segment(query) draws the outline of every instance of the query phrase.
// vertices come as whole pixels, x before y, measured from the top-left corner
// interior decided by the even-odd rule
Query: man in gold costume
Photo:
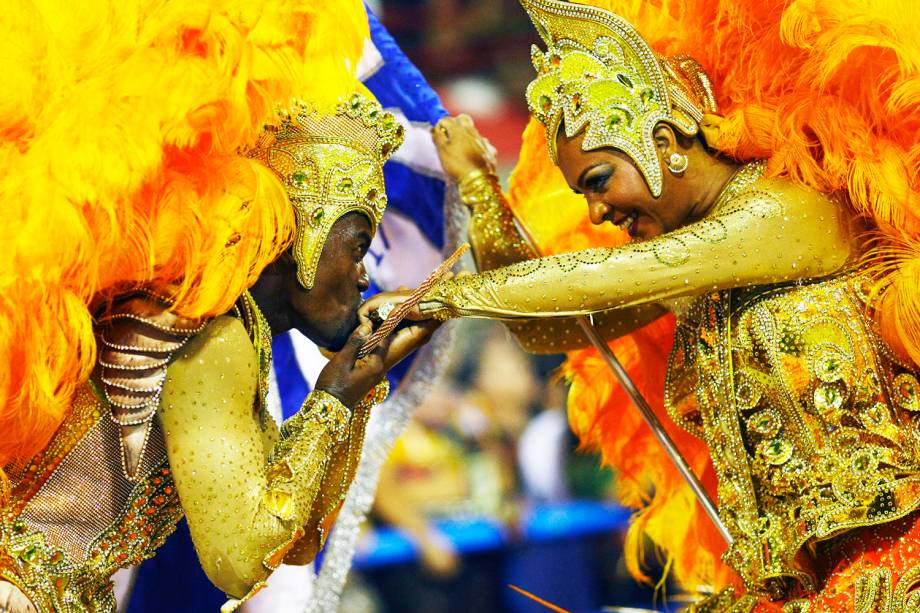
[[[298,228],[293,246],[265,270],[229,314],[197,321],[171,312],[169,298],[145,291],[124,295],[98,315],[99,362],[91,378],[77,391],[72,410],[45,451],[28,461],[4,467],[10,487],[0,524],[0,610],[13,612],[115,611],[110,578],[115,571],[151,556],[184,514],[204,571],[231,599],[224,609],[231,610],[264,585],[265,578],[281,563],[310,563],[320,548],[355,473],[370,409],[387,395],[386,370],[430,337],[434,324],[407,326],[363,360],[356,353],[372,331],[369,321],[358,322],[357,310],[369,282],[362,262],[387,203],[381,165],[402,142],[403,128],[375,102],[356,93],[328,116],[296,104],[266,131],[246,156],[267,166],[286,187]],[[272,335],[296,328],[319,345],[335,352],[300,411],[278,428],[266,409]]]
[[[716,105],[718,95],[704,70],[689,56],[662,57],[621,17],[602,8],[553,0],[521,0],[548,48],[532,53],[538,76],[527,89],[528,108],[544,129],[547,149],[569,188],[586,199],[593,224],[612,224],[629,233],[629,244],[541,257],[521,232],[495,178],[487,150],[468,119],[445,120],[434,130],[446,172],[458,182],[460,197],[472,210],[470,236],[480,273],[443,281],[427,295],[415,317],[484,317],[504,320],[528,350],[558,352],[587,345],[575,318],[590,314],[607,339],[619,338],[671,312],[678,319],[665,382],[664,404],[669,418],[706,443],[718,483],[719,513],[733,540],[721,559],[736,572],[736,584],[691,607],[698,611],[867,611],[889,613],[920,610],[920,427],[920,388],[909,349],[882,335],[874,315],[881,304],[877,271],[865,265],[867,227],[884,226],[881,214],[855,214],[869,190],[818,189],[782,174],[784,160],[778,155],[769,163],[721,145],[729,131]],[[834,151],[823,132],[801,165],[826,163],[813,150]],[[739,9],[734,14],[719,3],[714,15],[739,14],[752,21],[737,28],[755,31],[761,24]],[[734,61],[752,72],[759,65],[740,54]],[[778,20],[781,8],[763,7],[768,19]],[[377,296],[366,308],[401,296]]]

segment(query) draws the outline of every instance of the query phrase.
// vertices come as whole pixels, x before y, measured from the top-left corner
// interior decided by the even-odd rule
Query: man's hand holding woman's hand
[[[316,384],[316,389],[324,391],[339,399],[345,406],[354,407],[383,379],[388,370],[428,341],[441,322],[431,320],[415,321],[396,330],[375,349],[363,358],[357,358],[358,352],[373,332],[373,327],[367,315],[366,302],[359,312],[360,324],[354,331],[343,348],[332,357],[320,374]]]

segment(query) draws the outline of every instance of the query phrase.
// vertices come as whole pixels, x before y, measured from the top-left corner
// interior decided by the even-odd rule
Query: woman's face
[[[570,139],[561,132],[557,139],[557,153],[558,165],[570,187],[577,193],[584,195],[587,200],[590,220],[597,225],[609,222],[629,232],[631,237],[644,240],[669,232],[682,226],[687,213],[684,207],[668,198],[667,179],[660,198],[653,197],[642,174],[626,154],[611,148],[583,151],[581,147],[584,137],[583,131]]]

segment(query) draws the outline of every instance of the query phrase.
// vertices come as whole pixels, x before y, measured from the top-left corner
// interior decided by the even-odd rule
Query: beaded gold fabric
[[[874,332],[866,313],[866,296],[871,280],[854,272],[818,282],[714,292],[698,298],[679,320],[667,377],[665,405],[673,419],[706,441],[719,479],[719,512],[735,539],[725,558],[755,593],[781,597],[798,584],[810,591],[817,589],[822,578],[814,544],[859,527],[886,523],[909,514],[920,505],[920,391],[915,374],[897,360]]]
[[[835,199],[798,188],[785,181],[763,178],[763,163],[743,166],[722,191],[709,217],[673,232],[627,246],[521,261],[522,253],[504,254],[517,264],[443,282],[427,295],[426,309],[526,323],[528,335],[555,336],[539,343],[567,342],[569,317],[592,312],[611,317],[605,327],[629,326],[630,309],[663,305],[676,314],[679,322],[667,377],[666,406],[674,420],[707,442],[719,479],[719,509],[736,542],[725,558],[742,576],[750,593],[740,600],[728,594],[709,602],[705,611],[749,611],[772,598],[787,599],[820,589],[828,579],[823,557],[841,538],[889,524],[916,511],[920,505],[920,390],[916,373],[898,360],[876,334],[866,293],[872,282],[860,271],[861,227],[848,225]],[[920,548],[901,552],[904,567],[920,563]],[[490,221],[478,233],[514,231],[512,225]],[[882,591],[884,577],[865,574],[865,587]],[[787,610],[836,611],[834,607]],[[849,593],[855,603],[865,595]]]
[[[182,513],[165,452],[162,429],[153,422],[146,450],[139,464],[136,481],[128,478],[122,469],[119,427],[109,416],[110,408],[90,383],[78,390],[72,411],[46,451],[29,462],[8,471],[12,484],[12,502],[0,515],[0,579],[13,583],[29,598],[39,613],[97,611],[114,611],[115,603],[110,576],[119,568],[136,564],[149,557],[174,529]]]
[[[871,613],[912,613],[920,610],[920,514],[914,513],[904,518],[879,525],[850,531],[843,536],[819,545],[822,570],[827,578],[816,592],[798,595],[786,601],[771,601],[750,593],[740,594],[730,587],[689,607],[685,613],[835,613],[848,612]]]
[[[520,0],[547,46],[547,52],[532,48],[532,61],[539,76],[527,87],[526,98],[530,111],[545,127],[550,154],[555,161],[557,133],[563,121],[568,138],[585,131],[583,150],[612,147],[629,155],[643,174],[654,197],[661,195],[662,172],[652,133],[658,122],[667,122],[687,136],[696,135],[704,112],[715,112],[715,102],[707,76],[693,59],[685,56],[668,59],[656,55],[634,27],[616,14],[597,7],[556,0]]]
[[[382,165],[402,143],[404,130],[391,113],[384,111],[377,102],[355,92],[348,100],[340,102],[334,115],[320,114],[301,103],[296,103],[286,111],[279,113],[279,125],[267,125],[256,146],[245,154],[262,162],[278,176],[284,184],[295,211],[297,227],[293,253],[298,265],[298,278],[302,286],[308,289],[312,287],[317,265],[329,231],[337,220],[349,212],[361,212],[367,216],[375,230],[381,219],[387,202]]]
[[[0,585],[15,586],[39,613],[114,612],[116,607],[110,577],[116,570],[149,559],[186,514],[202,564],[218,586],[235,595],[223,609],[231,611],[263,585],[265,577],[285,559],[307,562],[316,554],[355,474],[370,408],[387,396],[385,380],[352,410],[319,390],[309,395],[299,413],[279,429],[264,411],[272,332],[249,294],[240,300],[239,318],[218,317],[164,359],[170,364],[156,418],[145,421],[150,430],[132,477],[122,467],[122,426],[98,376],[77,391],[72,410],[46,450],[28,462],[4,467],[12,486],[0,511]],[[118,343],[123,354],[143,353],[151,331],[164,320],[165,305],[153,302],[124,301],[119,339],[140,339],[138,346]],[[205,478],[211,469],[228,471],[224,481]],[[219,369],[246,365],[229,378]],[[219,333],[227,329],[239,332],[235,338]],[[244,574],[236,555],[253,573]],[[205,435],[211,428],[219,432],[219,438]],[[233,496],[235,486],[246,491]],[[252,455],[250,465],[241,460]]]

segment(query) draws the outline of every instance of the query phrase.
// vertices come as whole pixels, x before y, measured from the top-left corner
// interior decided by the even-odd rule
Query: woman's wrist
[[[463,179],[458,182],[458,191],[461,202],[474,209],[477,205],[489,202],[494,202],[500,194],[500,188],[498,178],[494,173],[480,169],[474,169],[465,175]]]

